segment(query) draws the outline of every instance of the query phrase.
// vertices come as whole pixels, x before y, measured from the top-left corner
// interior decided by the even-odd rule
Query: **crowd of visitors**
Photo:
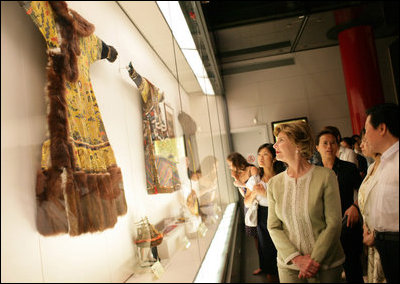
[[[248,163],[240,153],[231,153],[227,159],[235,185],[243,197],[245,216],[256,201],[258,205],[257,214],[257,227],[245,227],[248,234],[256,239],[259,262],[259,267],[252,274],[266,273],[268,282],[330,282],[369,283],[398,282],[399,278],[399,109],[397,104],[385,103],[368,109],[364,128],[361,132],[352,136],[342,137],[338,128],[330,125],[322,128],[314,138],[308,122],[296,122],[280,124],[274,130],[276,144],[265,143],[258,148],[258,167]]]

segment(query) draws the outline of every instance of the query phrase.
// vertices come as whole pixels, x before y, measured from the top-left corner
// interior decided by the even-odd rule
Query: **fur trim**
[[[74,27],[76,31],[79,36],[86,37],[90,35],[94,32],[95,28],[96,27],[81,16],[81,15],[72,9],[69,9],[69,11],[72,15],[75,21],[74,22]]]
[[[37,223],[39,231],[42,235],[53,235],[61,233],[68,233],[72,236],[76,236],[83,233],[103,231],[106,229],[114,227],[117,221],[117,217],[126,214],[127,208],[124,192],[121,187],[122,183],[122,177],[120,168],[113,166],[105,173],[96,173],[74,172],[69,169],[66,170],[66,177],[65,188],[63,191],[62,180],[62,171],[52,169],[39,171],[37,177],[37,204],[38,210]],[[119,194],[115,196],[111,194],[117,187]]]
[[[60,169],[64,167],[70,168],[71,167],[68,143],[67,139],[68,135],[67,110],[65,99],[65,81],[62,74],[64,69],[63,66],[63,56],[58,54],[50,54],[49,59],[49,65],[47,69],[48,79],[47,91],[48,95],[50,108],[48,116],[48,123],[51,140],[50,143],[52,167]]]
[[[79,46],[79,36],[88,36],[92,34],[95,28],[94,25],[86,20],[75,11],[68,8],[66,1],[48,1],[56,15],[55,19],[60,29],[60,33],[62,38],[61,49],[64,55],[65,73],[66,78],[68,81],[75,82],[78,78],[79,74],[77,62],[77,58],[81,53]]]
[[[46,236],[62,233],[69,233],[72,237],[84,233],[102,231],[115,225],[118,216],[126,213],[127,209],[126,202],[123,190],[121,170],[117,166],[110,167],[107,172],[99,173],[74,172],[75,166],[75,160],[69,131],[67,102],[66,101],[66,80],[73,82],[78,78],[77,58],[80,54],[78,36],[90,35],[94,31],[94,26],[85,20],[73,10],[70,15],[65,1],[49,1],[56,15],[56,21],[59,25],[62,37],[61,50],[48,50],[48,57],[49,63],[47,69],[48,82],[47,89],[47,94],[49,102],[48,123],[50,138],[51,168],[39,171],[37,175],[36,193],[37,199],[37,226],[40,233]]]
[[[99,187],[104,189],[100,192],[100,197],[103,209],[103,214],[105,223],[105,227],[110,228],[108,227],[113,227],[117,221],[117,213],[115,199],[110,197],[112,194],[112,188],[110,175],[109,173],[102,175],[97,175],[97,179]]]
[[[36,216],[38,230],[41,234],[46,236],[50,235],[54,235],[62,233],[68,233],[68,223],[64,203],[64,199],[61,188],[61,171],[50,169],[50,170],[38,172],[37,179],[37,185],[36,189],[37,195],[37,218]]]
[[[93,232],[97,229],[104,230],[105,228],[104,221],[103,208],[101,202],[100,195],[100,191],[98,185],[97,178],[96,174],[88,174],[87,178],[89,191],[88,198],[88,213],[89,231]]]
[[[87,209],[85,205],[86,201],[89,191],[87,183],[87,174],[84,172],[74,172],[74,179],[76,188],[75,189],[79,194],[79,205],[80,213],[79,228],[79,232],[84,233],[89,232],[88,225],[86,220],[88,220],[88,216]]]
[[[64,1],[48,1],[54,11],[56,24],[58,24],[62,40],[61,45],[61,50],[64,57],[65,76],[68,81],[75,82],[78,78],[79,73],[78,72],[77,59],[76,57],[80,55],[80,51],[76,34],[73,24],[73,19],[71,15],[69,15],[68,10],[67,3]]]
[[[68,170],[66,185],[64,193],[66,203],[66,211],[68,219],[69,229],[69,235],[74,236],[79,235],[82,231],[83,226],[82,221],[83,219],[80,206],[80,195],[78,189],[77,191],[76,183],[74,180],[74,176],[72,170]]]
[[[118,215],[122,215],[126,214],[127,210],[127,205],[124,192],[123,189],[123,185],[122,174],[120,168],[115,166],[116,167],[111,167],[107,170],[110,172],[111,176],[111,182],[116,202],[117,212]]]

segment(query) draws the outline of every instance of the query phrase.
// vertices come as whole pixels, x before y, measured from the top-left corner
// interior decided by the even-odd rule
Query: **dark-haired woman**
[[[268,207],[267,190],[267,183],[270,178],[283,171],[284,171],[285,167],[283,163],[279,161],[276,161],[276,153],[273,144],[267,143],[260,146],[257,152],[258,154],[258,161],[261,181],[253,187],[253,189],[250,194],[245,197],[245,205],[250,206],[254,199],[257,199],[258,203],[257,222],[257,231],[259,247],[259,258],[260,268],[259,270],[267,274],[267,280],[270,282],[278,282],[277,262],[276,261],[277,253],[276,249],[267,229]]]
[[[240,153],[234,152],[228,155],[227,160],[228,165],[231,171],[231,175],[234,179],[233,184],[238,188],[239,192],[244,199],[251,193],[248,187],[252,187],[255,183],[254,180],[259,181],[259,171],[257,167],[247,162],[247,161]],[[250,227],[245,225],[246,235],[250,237],[254,238],[257,251],[259,252],[258,240],[257,233],[257,227]],[[261,273],[259,268],[252,273],[255,274]],[[249,208],[244,207],[244,216]],[[252,186],[249,185],[252,184]]]

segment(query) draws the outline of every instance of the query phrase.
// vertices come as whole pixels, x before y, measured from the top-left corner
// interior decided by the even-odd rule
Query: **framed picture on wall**
[[[164,104],[165,108],[165,116],[166,120],[168,137],[170,138],[174,138],[175,137],[174,120],[174,112],[173,108],[166,104]]]
[[[276,138],[274,134],[274,131],[276,127],[277,126],[284,123],[291,123],[301,121],[308,122],[307,117],[302,117],[298,118],[294,118],[285,120],[275,121],[271,123],[272,129],[272,133],[274,141],[274,143],[276,142]]]

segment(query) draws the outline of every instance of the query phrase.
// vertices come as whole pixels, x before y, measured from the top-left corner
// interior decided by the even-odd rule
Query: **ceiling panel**
[[[252,70],[251,64],[254,64],[254,60],[301,51],[338,45],[337,34],[332,33],[336,25],[334,14],[335,10],[353,7],[359,8],[361,12],[357,21],[372,24],[376,38],[398,36],[399,1],[233,1],[202,1],[202,11],[206,20],[209,34],[213,38],[215,54],[221,70],[226,72],[247,71]],[[274,64],[262,63],[259,67],[264,65],[268,68],[273,68]],[[240,67],[232,71],[232,66]]]
[[[337,45],[339,41],[330,39],[327,36],[327,31],[335,25],[335,21],[333,11],[324,12],[310,15],[308,19],[304,29],[296,46],[295,51],[299,51],[318,48],[321,48],[329,46]]]
[[[296,17],[293,18],[285,19],[272,22],[268,22],[258,23],[219,30],[215,31],[215,41],[218,45],[218,50],[222,53],[227,51],[238,50],[252,47],[265,45],[288,41],[293,41],[301,24],[301,20]]]

